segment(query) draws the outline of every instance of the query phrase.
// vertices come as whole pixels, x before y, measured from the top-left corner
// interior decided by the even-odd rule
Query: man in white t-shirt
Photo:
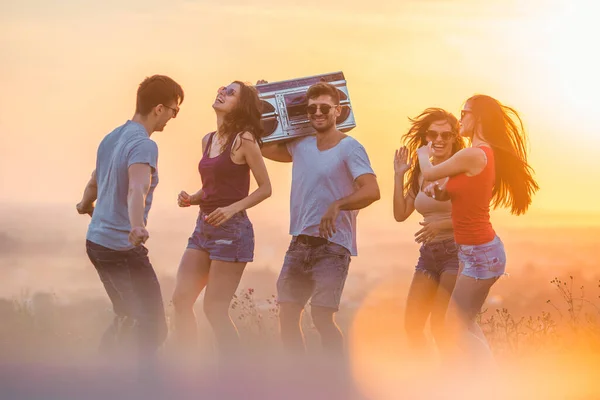
[[[321,337],[323,347],[326,352],[338,356],[343,355],[343,336],[334,320],[334,315],[339,309],[340,300],[347,275],[351,256],[357,256],[356,233],[356,217],[359,209],[364,208],[380,198],[378,184],[365,149],[358,141],[338,130],[336,126],[336,119],[341,113],[339,91],[331,84],[320,82],[310,87],[306,94],[308,99],[307,112],[311,125],[316,131],[316,135],[285,142],[266,143],[262,150],[264,157],[278,162],[293,162],[290,210],[291,214],[290,231],[292,238],[277,284],[281,333],[284,347],[292,353],[305,352],[304,338],[300,325],[300,319],[305,305],[311,298],[311,314],[313,322]]]

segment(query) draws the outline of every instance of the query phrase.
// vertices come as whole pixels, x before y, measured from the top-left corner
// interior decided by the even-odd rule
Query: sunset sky
[[[211,105],[218,87],[233,81],[280,80],[336,71],[344,71],[358,126],[350,133],[365,145],[382,188],[382,199],[375,210],[391,214],[393,153],[408,125],[407,118],[430,106],[440,106],[458,115],[464,100],[476,93],[489,94],[520,111],[530,136],[531,162],[541,187],[531,210],[542,212],[588,212],[600,215],[599,161],[600,137],[597,126],[600,60],[591,47],[600,34],[595,2],[587,1],[381,0],[375,3],[361,0],[335,1],[243,1],[143,0],[87,2],[72,0],[1,1],[0,5],[0,202],[76,203],[94,166],[96,147],[104,135],[133,116],[137,86],[145,77],[157,73],[169,75],[181,84],[187,94],[179,116],[153,137],[159,144],[160,184],[154,197],[159,205],[174,205],[178,191],[199,189],[197,170],[202,135],[216,128]],[[290,166],[268,163],[274,186],[274,196],[258,207],[261,211],[288,207]]]

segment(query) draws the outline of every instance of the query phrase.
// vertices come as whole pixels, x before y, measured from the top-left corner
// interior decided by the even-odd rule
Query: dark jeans
[[[137,341],[138,355],[142,357],[153,356],[167,336],[167,328],[164,307],[159,283],[157,277],[148,257],[148,251],[142,244],[130,250],[120,251],[110,249],[86,240],[86,249],[88,256],[95,267],[109,297],[112,303],[116,317],[104,334],[101,345],[101,351],[105,352],[116,351],[127,344],[129,338]]]

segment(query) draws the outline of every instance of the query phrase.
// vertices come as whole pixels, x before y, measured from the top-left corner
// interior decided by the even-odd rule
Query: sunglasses
[[[461,110],[460,119],[462,120],[468,113],[472,113],[472,111],[468,110]]]
[[[218,89],[218,93],[224,92],[226,96],[234,96],[236,92],[235,89],[223,86]]]
[[[174,108],[164,105],[163,106],[172,110],[173,112],[173,118],[177,118],[176,117],[179,111],[179,108]]]
[[[313,115],[320,109],[321,113],[325,115],[329,114],[330,110],[337,106],[333,106],[328,104],[322,104],[318,105],[316,104],[312,104],[306,107],[308,114]]]
[[[440,132],[432,131],[428,131],[424,133],[427,140],[432,142],[438,139],[438,135],[443,141],[447,141],[453,138],[454,138],[455,134],[453,132],[449,131]]]

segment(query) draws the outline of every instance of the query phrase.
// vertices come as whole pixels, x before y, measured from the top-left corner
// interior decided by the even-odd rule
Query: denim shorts
[[[497,235],[492,241],[479,245],[459,245],[459,260],[462,265],[461,274],[467,276],[477,279],[488,279],[497,278],[505,274],[506,256],[503,243]]]
[[[458,274],[459,266],[458,255],[458,246],[452,237],[441,241],[425,243],[421,246],[419,259],[416,266],[416,270],[439,282],[442,273],[447,273]]]
[[[284,263],[277,284],[278,300],[281,304],[285,302],[299,304],[303,306],[311,299],[311,305],[329,308],[338,310],[342,293],[348,273],[351,256],[350,251],[343,246],[321,239],[326,242],[321,244],[303,242],[303,235],[293,238],[285,256]]]
[[[200,212],[197,221],[195,229],[188,241],[188,248],[200,250],[207,252],[211,260],[231,262],[253,262],[254,248],[255,243],[253,227],[245,211],[236,214],[225,222],[218,226],[214,226],[205,222],[206,213]]]

